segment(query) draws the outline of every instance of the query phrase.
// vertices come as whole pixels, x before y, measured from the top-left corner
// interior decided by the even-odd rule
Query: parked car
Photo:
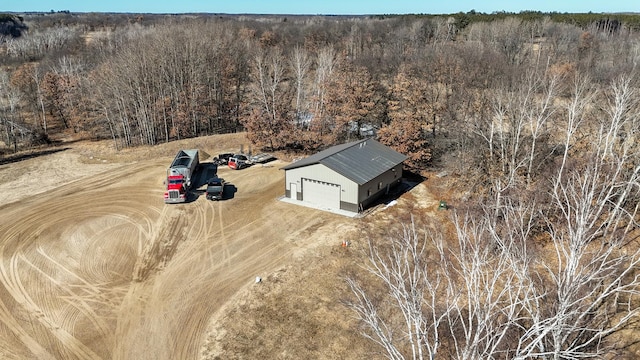
[[[216,177],[208,180],[207,184],[206,195],[206,200],[219,200],[223,199],[224,191],[225,179]]]
[[[228,163],[229,168],[237,170],[248,167],[253,163],[251,161],[246,155],[242,154],[236,154],[229,158]]]

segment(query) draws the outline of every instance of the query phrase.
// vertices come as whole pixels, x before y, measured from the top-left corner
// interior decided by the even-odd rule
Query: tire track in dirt
[[[37,321],[49,331],[51,335],[64,344],[67,350],[79,358],[88,359],[102,359],[97,354],[80,342],[68,332],[60,327],[57,322],[50,316],[46,314],[31,296],[21,280],[20,271],[17,266],[23,252],[19,251],[11,254],[8,268],[3,260],[0,266],[0,279],[5,288],[16,302],[22,306],[30,315],[34,315]],[[0,258],[5,259],[4,248],[0,248]]]
[[[104,337],[108,337],[111,330],[109,325],[102,317],[97,314],[95,310],[90,304],[97,302],[104,304],[109,303],[103,298],[103,289],[100,285],[91,283],[76,274],[45,252],[41,247],[36,250],[43,258],[52,263],[59,269],[66,271],[73,278],[81,284],[72,287],[64,287],[58,280],[43,272],[42,275],[58,286],[65,295],[59,296],[72,306],[77,309],[94,325],[94,328],[98,330],[100,335]],[[77,289],[81,292],[87,295],[79,295]],[[31,265],[37,270],[41,270],[34,265]],[[25,262],[29,261],[27,258]]]
[[[190,239],[198,239],[198,241],[188,244],[188,250],[182,253],[188,256],[191,252],[198,251],[198,249],[204,250],[206,264],[210,267],[214,267],[220,264],[225,264],[229,265],[229,259],[230,257],[228,245],[228,240],[225,235],[225,213],[223,209],[226,204],[222,201],[207,201],[207,206],[203,208],[200,219],[200,228],[207,230],[196,234],[193,238],[190,234]]]
[[[52,347],[62,349],[60,354],[74,354],[79,358],[102,358],[85,345],[71,333],[80,319],[91,324],[96,336],[109,340],[108,324],[91,307],[100,304],[113,303],[100,298],[107,293],[84,279],[84,277],[105,279],[113,275],[113,269],[106,269],[103,262],[99,267],[82,269],[84,273],[78,273],[78,258],[82,259],[82,254],[69,253],[74,271],[48,254],[42,244],[64,237],[64,228],[79,228],[87,219],[110,216],[116,226],[126,223],[138,230],[138,240],[150,232],[152,227],[150,212],[146,210],[134,210],[137,196],[123,198],[122,193],[109,193],[108,188],[113,186],[113,179],[104,173],[81,181],[74,182],[61,189],[55,189],[47,193],[48,197],[40,196],[28,200],[28,212],[20,211],[20,207],[13,204],[7,207],[12,215],[12,224],[0,223],[0,233],[4,234],[0,250],[0,282],[9,297],[3,297],[3,308],[8,309],[5,302],[9,299],[12,307],[18,306],[26,312],[26,316],[42,326],[38,328],[12,316],[15,311],[8,311],[0,315],[3,324],[11,324],[10,329],[38,358],[59,357],[42,349],[51,347],[54,338],[56,345]],[[43,345],[37,346],[28,333],[36,334]],[[43,341],[41,331],[46,331],[52,339]],[[83,239],[94,243],[103,240],[99,233],[95,239]],[[137,167],[130,167],[123,175],[137,171]],[[60,276],[70,278],[72,285],[67,278],[64,284],[59,281]],[[29,276],[29,287],[24,284],[24,276]],[[93,198],[96,202],[87,202],[87,197]],[[34,275],[40,286],[33,284]],[[111,203],[106,208],[99,205]],[[39,287],[46,290],[32,291]],[[69,187],[75,188],[70,192]]]
[[[222,176],[238,187],[234,197],[216,203],[199,199],[187,204],[167,205],[163,204],[161,179],[165,172],[166,158],[137,164],[128,164],[63,185],[34,197],[0,207],[5,217],[0,219],[0,322],[8,336],[0,332],[0,346],[19,348],[16,353],[37,358],[196,359],[211,319],[242,290],[251,286],[256,275],[263,276],[287,264],[311,240],[292,238],[292,228],[302,237],[308,235],[299,229],[325,221],[330,224],[336,219],[311,210],[277,202],[276,198],[281,194],[284,174],[276,168],[253,167],[239,171],[221,170]],[[140,259],[148,248],[160,249],[145,266]],[[133,282],[137,262],[149,271],[137,282]],[[163,239],[172,243],[162,248]]]
[[[25,328],[25,324],[15,317],[16,310],[20,309],[26,312],[27,317],[47,329],[55,329],[54,320],[48,317],[41,307],[51,302],[38,298],[42,305],[38,305],[22,282],[20,270],[17,265],[24,254],[29,252],[28,247],[34,240],[33,235],[29,233],[29,229],[23,224],[40,224],[38,212],[24,214],[22,219],[18,218],[7,227],[3,226],[0,230],[4,235],[5,240],[0,249],[0,282],[7,295],[2,297],[5,304],[9,304],[13,310],[5,314],[2,318],[3,323],[13,324],[10,330],[17,334],[23,334],[27,332],[37,335],[37,331],[33,325],[29,329]],[[35,234],[40,234],[47,228],[41,225],[31,231]],[[37,357],[53,357],[53,354],[40,352]],[[27,339],[25,345],[29,344],[28,349],[32,347],[33,343]],[[45,292],[50,288],[46,287],[40,292]],[[49,347],[43,344],[40,348]]]
[[[189,234],[170,263],[146,282],[138,285],[134,295],[128,297],[133,304],[131,313],[141,318],[129,319],[129,333],[118,334],[118,338],[133,338],[138,343],[122,346],[113,358],[130,358],[138,356],[148,359],[181,359],[196,358],[207,329],[209,319],[235,293],[252,282],[255,275],[269,269],[276,269],[288,258],[291,250],[282,239],[288,236],[276,227],[267,225],[267,232],[263,226],[262,209],[273,205],[275,196],[261,197],[239,196],[233,199],[205,205],[203,200],[188,204],[189,207],[202,207],[206,217],[197,214],[189,219]],[[265,194],[273,193],[279,184],[274,182],[263,187]],[[138,334],[150,332],[153,327],[156,332],[153,339],[144,339]],[[204,252],[218,259],[213,265],[208,261],[202,261]],[[162,351],[152,350],[150,342],[163,342]],[[137,348],[149,348],[148,353],[141,355]],[[210,213],[211,207],[218,207],[218,215]],[[306,213],[295,207],[293,214]],[[256,254],[266,254],[258,260],[253,259]],[[226,249],[222,237],[222,232],[227,240]],[[190,237],[200,235],[204,237],[196,240]],[[291,221],[295,223],[296,217],[291,215]],[[136,325],[147,330],[135,329]]]
[[[231,255],[229,249],[229,245],[227,237],[225,234],[225,224],[223,220],[223,213],[222,204],[218,202],[217,206],[218,214],[217,219],[218,217],[218,224],[220,236],[219,237],[221,241],[222,245],[223,260],[226,265],[230,267]]]
[[[221,262],[225,263],[229,263],[229,252],[227,242],[224,231],[224,215],[223,211],[224,201],[211,201],[205,200],[207,205],[197,207],[197,211],[199,215],[199,222],[198,231],[189,234],[189,244],[184,244],[193,249],[198,248],[203,249],[203,261],[212,267]],[[221,247],[220,251],[214,251],[213,243],[220,243]],[[222,253],[222,258],[219,262],[216,253]],[[195,241],[191,242],[193,238]]]
[[[182,208],[175,211],[169,212],[168,217],[161,217],[158,225],[159,231],[150,239],[140,255],[135,265],[134,269],[133,280],[139,282],[145,281],[152,273],[164,267],[168,261],[170,261],[174,254],[178,245],[186,238],[186,230],[187,216]]]
[[[200,300],[208,297],[199,295],[206,287],[202,280],[202,274],[206,273],[208,268],[212,268],[218,251],[219,233],[216,228],[215,211],[222,203],[201,202],[199,207],[194,211],[199,215],[193,216],[188,237],[183,246],[168,268],[158,275],[156,283],[145,307],[151,315],[147,322],[167,321],[173,325],[170,327],[157,325],[161,330],[160,338],[172,340],[166,343],[170,345],[164,354],[155,353],[159,358],[172,359],[192,358],[194,343],[200,342],[208,317],[204,311],[211,306],[207,302]],[[162,314],[164,319],[158,320],[158,314]],[[198,305],[194,306],[189,304],[194,302]]]
[[[233,206],[233,202],[225,201],[212,202],[207,206],[209,217],[200,217],[208,230],[200,243],[208,255],[209,261],[198,263],[198,267],[189,278],[192,285],[184,288],[183,293],[196,294],[189,297],[189,302],[183,305],[192,311],[184,311],[178,314],[173,321],[190,325],[182,327],[188,331],[172,331],[170,337],[175,338],[174,347],[171,351],[174,358],[193,358],[197,356],[197,346],[204,341],[205,331],[208,325],[208,320],[213,314],[211,304],[216,302],[216,295],[221,296],[234,289],[234,285],[227,285],[233,283],[234,277],[223,277],[220,281],[215,278],[220,276],[220,272],[231,271],[233,265],[238,265],[231,263],[232,257],[230,246],[230,238],[225,233],[225,220],[231,217],[227,212],[229,206]],[[195,247],[181,253],[178,263],[192,263],[192,257],[197,253]],[[234,223],[243,224],[240,220]],[[171,302],[178,301],[177,298]]]
[[[4,301],[0,297],[0,321],[8,330],[14,334],[21,343],[26,347],[26,351],[21,351],[17,353],[22,353],[32,355],[39,359],[49,359],[53,360],[56,358],[46,349],[40,344],[39,339],[37,339],[27,331],[15,316],[15,312],[8,308]],[[30,313],[26,320],[30,322],[37,321]],[[14,353],[13,355],[20,356]],[[14,351],[18,351],[16,348]]]

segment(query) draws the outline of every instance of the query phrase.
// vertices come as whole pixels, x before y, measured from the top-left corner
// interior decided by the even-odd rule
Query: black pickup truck
[[[223,199],[224,191],[225,180],[221,178],[212,178],[208,180],[207,184],[206,195],[206,200],[219,200]]]

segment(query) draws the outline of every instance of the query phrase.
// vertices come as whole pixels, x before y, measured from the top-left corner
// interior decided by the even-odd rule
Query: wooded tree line
[[[596,84],[603,84],[634,67],[638,45],[634,29],[623,27],[615,33],[592,26],[581,27],[553,21],[548,16],[531,20],[498,14],[489,22],[463,23],[454,17],[409,16],[378,18],[356,17],[167,17],[145,26],[141,15],[125,25],[96,28],[85,24],[32,27],[24,37],[5,40],[3,59],[8,80],[1,93],[14,101],[2,101],[5,144],[18,143],[10,124],[16,124],[35,134],[55,135],[59,131],[89,132],[96,137],[111,137],[118,147],[164,142],[179,138],[247,129],[250,140],[262,148],[311,151],[372,134],[410,156],[409,165],[420,169],[452,144],[439,149],[438,137],[445,137],[453,144],[470,143],[470,120],[483,116],[496,92],[511,92],[523,73],[534,71],[539,73],[562,72],[564,82],[576,73],[590,75]],[[66,18],[73,14],[55,14]]]
[[[448,50],[457,51],[473,40],[478,49],[468,55],[476,64],[489,63],[478,59],[477,53],[487,55],[497,67],[475,66],[476,71],[494,71],[491,75],[473,73],[474,66],[465,67],[471,78],[466,82],[455,74],[453,64],[463,67],[460,55],[446,58],[447,67],[430,67],[432,77],[437,69],[448,69],[450,76],[424,83],[432,86],[420,89],[421,83],[396,77],[396,93],[421,93],[421,113],[437,115],[420,122],[430,124],[433,135],[424,139],[464,192],[457,199],[451,226],[445,222],[416,225],[413,219],[394,219],[403,226],[391,236],[370,235],[365,271],[356,270],[346,279],[354,295],[348,302],[361,320],[363,335],[373,341],[387,358],[527,359],[633,358],[638,320],[640,309],[639,238],[640,170],[640,104],[638,96],[637,45],[628,42],[631,51],[610,48],[594,34],[584,31],[574,33],[574,37],[546,37],[544,42],[514,42],[512,36],[529,32],[517,19],[504,19],[501,30],[493,24],[470,26],[465,44],[454,43]],[[566,35],[567,24],[553,24],[549,29]],[[451,103],[441,100],[465,94]],[[402,110],[416,106],[414,102],[397,108]],[[434,83],[444,89],[430,92]],[[399,98],[417,99],[416,95]]]
[[[354,295],[349,303],[362,321],[362,331],[390,359],[428,359],[441,358],[464,359],[532,359],[634,358],[640,311],[640,243],[640,218],[638,211],[640,204],[640,105],[635,77],[621,76],[603,89],[589,79],[574,75],[569,86],[563,87],[555,74],[541,79],[537,73],[524,74],[512,92],[499,92],[487,107],[490,115],[475,125],[477,160],[464,159],[466,172],[460,176],[470,189],[452,214],[452,222],[425,223],[423,219],[394,219],[396,230],[391,236],[370,235],[366,269],[353,271],[347,281]]]

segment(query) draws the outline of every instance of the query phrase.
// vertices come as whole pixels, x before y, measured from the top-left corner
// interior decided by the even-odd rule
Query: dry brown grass
[[[354,274],[364,282],[369,277],[363,269],[367,261],[368,238],[379,243],[401,229],[402,223],[410,222],[413,217],[417,227],[425,226],[429,219],[437,218],[437,222],[446,222],[450,214],[437,211],[438,202],[426,186],[422,184],[401,196],[397,205],[384,209],[382,205],[363,218],[354,220],[355,229],[347,232],[337,232],[332,245],[319,247],[314,252],[299,259],[296,263],[271,274],[239,296],[212,327],[203,347],[201,359],[343,359],[384,359],[383,349],[361,335],[361,327],[352,310],[344,302],[353,299],[345,281],[345,276]],[[340,247],[340,239],[350,240],[350,247]]]
[[[344,248],[337,245],[330,248],[323,248],[314,256],[306,257],[294,265],[283,268],[265,278],[251,287],[221,321],[207,340],[203,350],[203,359],[360,359],[372,356],[377,357],[369,342],[360,336],[354,315],[342,302],[348,294],[342,269],[356,261],[360,261],[349,248]]]
[[[83,155],[81,160],[85,163],[116,162],[129,162],[145,160],[149,160],[153,158],[165,157],[172,158],[179,150],[184,149],[196,148],[200,150],[200,161],[208,161],[222,149],[229,152],[240,152],[241,148],[248,152],[250,144],[246,138],[246,133],[235,133],[231,134],[218,135],[180,140],[153,146],[142,146],[117,150],[112,141],[81,141],[82,155]]]

